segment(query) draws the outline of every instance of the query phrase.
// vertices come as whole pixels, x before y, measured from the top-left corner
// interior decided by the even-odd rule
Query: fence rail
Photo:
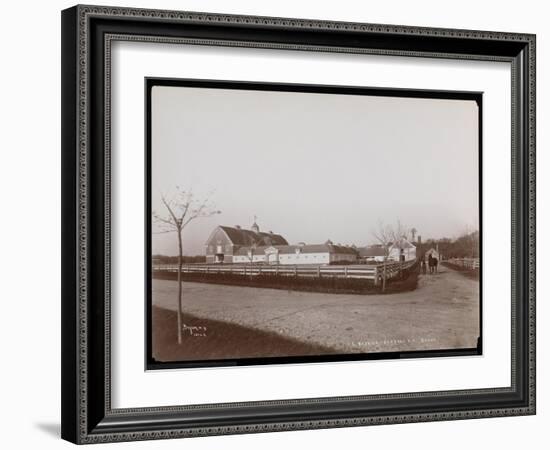
[[[256,264],[183,264],[182,273],[227,274],[249,276],[267,275],[287,277],[332,278],[350,278],[371,280],[377,285],[383,278],[384,264],[374,265],[342,265],[338,266],[322,265],[278,265]],[[411,268],[416,260],[401,262],[386,262],[386,279],[389,280],[399,275],[401,271]],[[154,264],[152,268],[153,272],[178,272],[178,264]]]
[[[457,266],[466,268],[472,270],[476,270],[480,268],[480,262],[479,258],[452,258],[445,261],[449,263]]]

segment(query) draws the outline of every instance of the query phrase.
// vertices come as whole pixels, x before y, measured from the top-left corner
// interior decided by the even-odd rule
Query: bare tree
[[[398,219],[394,226],[386,224],[380,221],[377,229],[372,232],[372,234],[382,247],[384,251],[382,282],[382,291],[385,291],[387,276],[387,271],[386,269],[390,253],[391,245],[400,241],[406,234],[406,228],[402,226],[400,221]]]
[[[250,246],[250,248],[247,253],[247,256],[251,264],[253,264],[254,260],[255,252],[257,247],[257,243],[256,242],[252,242]]]
[[[161,195],[161,200],[167,211],[167,215],[161,215],[154,211],[152,213],[153,219],[158,224],[158,229],[157,233],[167,233],[176,232],[178,243],[178,312],[177,316],[178,338],[178,344],[182,344],[182,273],[183,251],[183,231],[186,226],[195,219],[208,217],[222,213],[218,210],[215,210],[213,206],[210,202],[210,193],[205,199],[201,201],[196,198],[191,190],[186,191],[176,185],[176,192],[169,200],[165,195]]]
[[[467,225],[464,229],[463,234],[456,240],[462,242],[465,246],[465,254],[469,257],[474,258],[479,252],[479,232],[471,226]]]
[[[411,231],[412,241],[416,240],[415,239],[416,234],[418,230],[414,227],[409,231]]]

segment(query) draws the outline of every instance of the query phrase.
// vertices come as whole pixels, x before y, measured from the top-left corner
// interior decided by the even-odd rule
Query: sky
[[[155,86],[152,91],[151,109],[152,127],[152,209],[163,216],[167,213],[160,200],[162,194],[170,198],[177,186],[186,190],[192,189],[197,200],[209,197],[219,214],[191,222],[184,230],[184,255],[202,255],[209,235],[217,225],[250,227],[256,215],[260,230],[280,233],[291,243],[322,243],[329,239],[336,243],[361,246],[376,243],[373,233],[381,223],[392,225],[399,221],[407,228],[416,228],[423,239],[453,237],[478,228],[478,106],[474,101],[345,95]],[[177,255],[177,239],[174,233],[158,234],[153,226],[152,254]]]

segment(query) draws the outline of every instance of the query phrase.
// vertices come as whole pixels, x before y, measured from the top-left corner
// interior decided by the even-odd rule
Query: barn
[[[263,247],[285,245],[289,245],[284,237],[278,234],[271,232],[261,232],[258,225],[254,223],[250,230],[244,229],[237,225],[233,227],[227,226],[217,226],[210,235],[205,245],[206,249],[206,263],[230,263],[235,262],[234,257],[242,248]]]
[[[209,237],[205,245],[206,249],[206,263],[256,263],[279,264],[327,264],[341,262],[356,262],[358,254],[357,250],[350,246],[336,245],[329,240],[322,244],[310,244],[300,243],[296,245],[290,245],[282,235],[271,232],[261,232],[258,225],[254,223],[250,230],[239,227],[219,226],[215,228]]]
[[[381,245],[372,245],[365,247],[359,249],[359,258],[368,263],[369,262],[383,262],[386,255],[385,247]]]
[[[386,257],[390,261],[408,261],[416,259],[416,246],[410,242],[406,238],[402,238],[397,241],[388,245],[387,249],[382,245],[374,245],[365,247],[359,249],[359,255],[360,259],[366,262],[383,262]]]
[[[339,245],[335,245],[329,241],[323,244],[309,244],[301,243],[297,245],[282,245],[263,247],[241,247],[233,259],[234,263],[262,263],[288,265],[307,264],[326,264],[342,262],[357,262],[357,251],[351,247]]]

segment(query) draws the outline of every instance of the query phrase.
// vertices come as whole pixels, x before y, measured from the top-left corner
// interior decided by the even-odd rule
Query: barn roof
[[[361,248],[359,250],[359,256],[362,257],[368,257],[385,256],[386,253],[383,246],[375,245],[377,246],[372,246]]]
[[[289,245],[285,238],[278,234],[272,233],[259,232],[257,233],[251,230],[241,229],[235,227],[223,226],[219,226],[226,234],[231,242],[235,245],[242,245],[249,246],[255,244],[259,246],[264,245]]]
[[[409,249],[416,248],[415,246],[406,239],[404,238],[403,238],[398,241],[392,244],[391,247],[394,248],[405,249]]]
[[[345,254],[355,255],[358,253],[353,248],[345,246],[321,244],[313,244],[307,245],[283,245],[259,246],[254,249],[254,254],[256,255],[263,254],[266,249],[273,247],[277,249],[280,254],[295,254],[297,249],[300,249],[300,252],[305,254],[318,253]],[[242,256],[247,256],[250,249],[250,246],[239,248],[239,250],[234,254]]]

